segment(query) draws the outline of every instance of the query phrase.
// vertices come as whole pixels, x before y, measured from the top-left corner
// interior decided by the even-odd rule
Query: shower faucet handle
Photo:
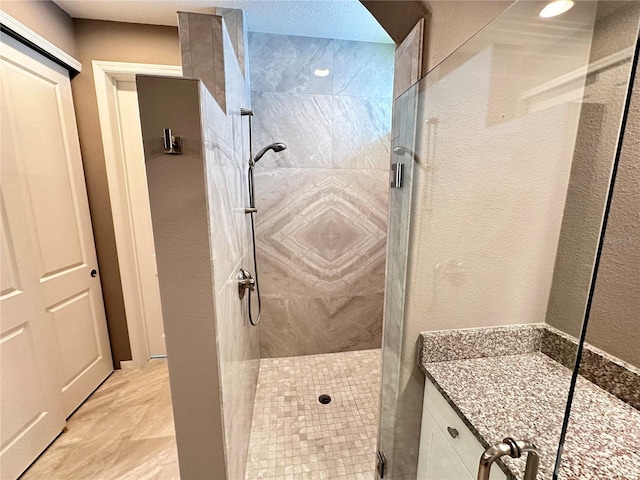
[[[248,288],[251,292],[255,290],[256,281],[252,276],[247,270],[241,268],[238,273],[238,288],[239,298],[243,299]]]

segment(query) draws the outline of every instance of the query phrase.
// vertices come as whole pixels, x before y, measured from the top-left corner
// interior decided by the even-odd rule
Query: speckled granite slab
[[[420,337],[421,346],[419,350],[419,363],[445,361],[494,356],[510,355],[524,353],[530,353],[540,350],[540,344],[543,325],[537,324],[498,327],[462,329],[458,330],[435,331],[422,333]]]
[[[543,451],[538,479],[551,479],[577,347],[576,339],[545,324],[523,325],[429,332],[420,335],[419,365],[478,439],[486,447],[500,441],[506,436],[531,440]],[[565,443],[560,479],[640,479],[640,370],[589,345],[585,345]],[[525,460],[507,458],[500,466],[510,479],[522,478]]]
[[[541,450],[542,454],[538,479],[551,479],[571,375],[571,371],[540,352],[505,356],[495,356],[426,363],[420,364],[423,370],[482,444],[486,446],[499,442],[506,436],[532,440]],[[560,479],[640,479],[640,412],[587,380],[579,376],[574,397],[572,413],[565,444],[560,474]],[[522,478],[525,460],[507,458],[501,466],[510,479]]]
[[[640,369],[633,366],[605,352],[586,343],[582,356],[579,373],[583,377],[636,408],[640,410]],[[578,344],[575,338],[545,324],[541,331],[542,337],[539,350],[567,368],[573,369]]]
[[[540,351],[565,367],[573,369],[578,344],[575,338],[545,324],[527,324],[510,326],[425,332],[420,335],[419,364],[486,357],[531,353]],[[640,369],[626,363],[586,343],[583,353],[580,369],[580,375],[639,410],[640,408]]]

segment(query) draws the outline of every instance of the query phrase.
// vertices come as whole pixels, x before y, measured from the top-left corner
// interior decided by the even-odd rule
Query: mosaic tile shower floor
[[[288,480],[317,480],[326,479],[373,480],[374,476],[381,366],[380,349],[361,351],[268,359],[262,359],[254,408],[253,420],[245,480],[269,479]],[[332,401],[325,405],[319,403],[318,398],[321,394],[330,394]]]

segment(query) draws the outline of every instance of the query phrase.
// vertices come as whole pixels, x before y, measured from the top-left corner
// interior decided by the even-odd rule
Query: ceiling
[[[166,25],[177,25],[176,11],[186,11],[204,13],[211,13],[214,7],[244,9],[248,31],[385,43],[394,43],[364,6],[357,0],[158,0],[53,0],[72,17],[135,23]]]

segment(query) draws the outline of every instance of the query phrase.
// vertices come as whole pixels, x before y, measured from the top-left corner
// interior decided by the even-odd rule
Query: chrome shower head
[[[274,143],[267,146],[262,149],[256,154],[254,159],[252,160],[252,164],[254,164],[258,162],[267,151],[272,150],[275,152],[280,152],[286,149],[287,145],[283,143]]]

